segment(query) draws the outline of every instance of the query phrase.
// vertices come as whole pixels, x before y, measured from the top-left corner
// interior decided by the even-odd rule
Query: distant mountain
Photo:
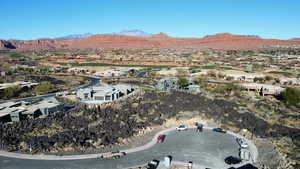
[[[150,37],[153,35],[150,33],[148,33],[141,30],[135,29],[133,30],[124,30],[118,33],[115,34],[119,35],[130,36],[141,37],[148,38],[146,37]]]
[[[244,37],[257,38],[261,38],[257,35],[236,35],[229,33],[219,33],[217,34],[204,36],[203,38],[217,38],[221,39],[224,38],[229,38]]]
[[[88,37],[94,35],[90,33],[85,33],[83,34],[73,34],[61,37],[55,38],[56,39],[76,39]]]
[[[179,38],[168,36],[167,34],[163,33],[156,34],[149,37],[145,37],[144,33],[136,33],[141,31],[121,31],[124,33],[116,34],[98,34],[94,35],[86,34],[78,36],[79,35],[73,36],[74,35],[58,39],[48,39],[26,40],[0,40],[0,49],[10,49],[23,50],[38,49],[61,48],[98,48],[102,49],[107,48],[143,48],[156,47],[160,48],[179,47],[179,48],[186,47],[194,47],[204,49],[242,49],[240,50],[249,49],[261,49],[271,45],[300,45],[300,41],[298,39],[288,40],[270,39],[266,39],[260,38],[256,36],[240,35],[236,35],[228,33],[222,33],[208,36],[201,38]],[[84,36],[86,38],[79,38]]]
[[[300,41],[300,38],[292,38],[294,39],[290,39],[288,40],[296,41]]]

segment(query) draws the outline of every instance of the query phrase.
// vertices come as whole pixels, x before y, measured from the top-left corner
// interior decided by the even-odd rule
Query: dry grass
[[[31,132],[26,135],[33,136],[46,136],[50,137],[56,134],[64,131],[63,127],[59,126],[61,125],[56,124],[52,124],[49,126],[41,129],[37,128],[36,128]]]

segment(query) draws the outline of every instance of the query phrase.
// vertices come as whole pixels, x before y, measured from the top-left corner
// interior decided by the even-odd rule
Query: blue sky
[[[230,32],[230,33],[248,35],[258,35],[265,38],[275,38],[286,39],[296,37],[300,37],[300,0],[13,0],[1,0],[0,5],[0,39],[33,39],[47,37],[56,37],[80,33],[111,33],[118,32],[129,29],[140,29],[150,33],[164,32],[171,36],[180,37],[200,37],[217,33]]]

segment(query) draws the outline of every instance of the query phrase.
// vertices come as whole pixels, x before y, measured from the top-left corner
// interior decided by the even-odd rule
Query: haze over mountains
[[[118,33],[112,33],[115,35],[134,36],[137,37],[149,37],[153,35],[153,34],[145,32],[141,30],[135,29],[132,30],[124,30]],[[82,34],[73,34],[65,36],[54,38],[52,39],[75,39],[88,37],[96,34],[88,33],[84,33]]]
[[[22,50],[37,49],[60,48],[135,48],[158,47],[164,48],[169,47],[194,47],[199,48],[230,49],[260,49],[272,45],[300,45],[300,42],[298,38],[288,40],[270,39],[264,39],[257,36],[243,35],[234,35],[229,33],[225,33],[206,36],[202,38],[179,38],[171,37],[164,33],[152,34],[139,30],[126,30],[119,33],[111,34],[96,34],[94,35],[89,33],[83,34],[78,34],[70,35],[53,39],[22,40],[0,40],[0,49],[13,49]]]

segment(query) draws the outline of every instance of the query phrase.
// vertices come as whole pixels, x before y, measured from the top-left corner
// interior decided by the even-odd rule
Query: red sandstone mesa
[[[148,38],[128,36],[107,34],[101,34],[90,36],[85,38],[73,39],[49,39],[27,40],[0,40],[0,49],[15,49],[19,50],[38,49],[61,48],[134,48],[157,47],[195,47],[199,48],[230,49],[259,49],[264,48],[270,45],[293,45],[295,44],[300,45],[300,40],[295,38],[295,39],[286,40],[272,39],[263,39],[258,37],[252,36],[247,36],[233,35],[228,33],[218,34],[201,38],[179,38],[171,37],[163,33],[159,33]]]

